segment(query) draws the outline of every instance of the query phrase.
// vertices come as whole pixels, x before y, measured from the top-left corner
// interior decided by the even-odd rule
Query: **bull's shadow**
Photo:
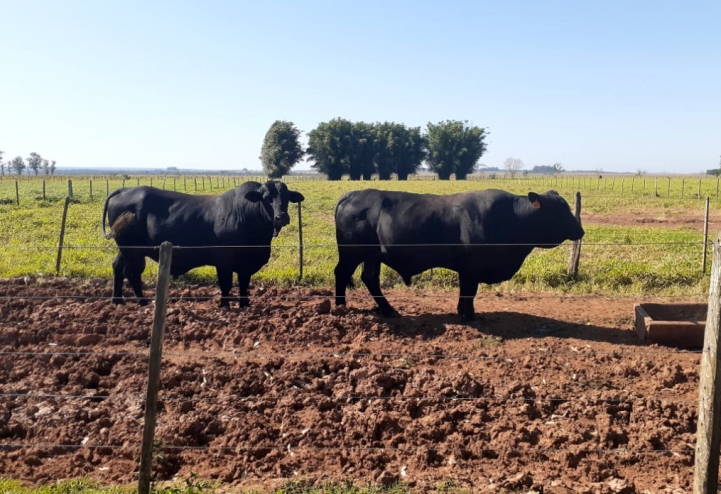
[[[589,325],[555,319],[531,314],[510,311],[478,312],[475,321],[463,322],[456,313],[405,315],[397,318],[385,318],[377,316],[379,322],[385,322],[395,335],[414,339],[434,339],[444,334],[447,330],[448,325],[465,326],[488,336],[500,337],[505,340],[548,337],[563,338],[571,338],[589,341],[628,345],[644,345],[632,328],[624,329],[595,325]]]

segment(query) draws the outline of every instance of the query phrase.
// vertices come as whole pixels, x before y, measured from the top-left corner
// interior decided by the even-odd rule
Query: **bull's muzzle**
[[[290,222],[290,218],[288,214],[286,213],[283,213],[275,215],[274,220],[274,226],[278,229],[288,225]]]

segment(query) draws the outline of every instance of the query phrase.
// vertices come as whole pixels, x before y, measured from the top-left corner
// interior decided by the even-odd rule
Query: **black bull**
[[[241,307],[249,305],[248,292],[250,278],[268,262],[271,252],[271,241],[290,220],[287,210],[289,202],[298,203],[305,199],[299,192],[288,190],[283,182],[270,181],[265,184],[246,182],[238,187],[218,195],[191,195],[142,186],[115,190],[106,200],[103,215],[103,232],[106,238],[114,238],[120,251],[113,263],[114,277],[112,302],[123,303],[122,288],[124,279],[128,279],[141,304],[147,303],[143,298],[141,276],[145,268],[145,256],[158,262],[159,254],[157,246],[166,241],[185,248],[174,249],[171,265],[171,276],[176,277],[200,266],[215,266],[221,291],[221,307],[229,305],[234,271],[238,277]],[[105,217],[111,226],[111,234],[105,232]]]
[[[517,272],[534,247],[552,248],[567,240],[577,240],[583,237],[584,231],[571,212],[568,203],[553,190],[543,194],[531,193],[521,196],[494,189],[449,195],[419,194],[368,189],[344,194],[336,205],[335,219],[339,261],[335,269],[336,305],[346,304],[345,292],[358,265],[363,263],[361,278],[376,302],[382,314],[389,316],[398,315],[382,294],[380,283],[381,262],[397,271],[408,286],[412,277],[434,267],[446,268],[458,272],[460,293],[457,309],[460,316],[467,321],[474,318],[474,300],[479,283],[493,284],[508,280]]]

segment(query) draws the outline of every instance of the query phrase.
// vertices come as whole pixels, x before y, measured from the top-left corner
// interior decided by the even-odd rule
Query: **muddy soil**
[[[276,486],[291,478],[317,483],[351,480],[381,484],[403,481],[423,493],[445,483],[479,492],[691,492],[700,354],[640,342],[632,328],[634,300],[518,294],[483,294],[474,301],[480,320],[465,325],[455,316],[456,293],[413,290],[389,292],[389,299],[403,316],[387,320],[373,313],[371,297],[363,289],[349,292],[349,310],[335,309],[328,290],[253,288],[251,309],[218,309],[217,288],[172,286],[167,316],[154,471],[156,480],[182,478],[193,472],[232,486]],[[31,298],[0,298],[0,473],[35,484],[88,475],[108,484],[135,483],[143,420],[149,339],[154,304],[142,307],[131,301],[117,308],[109,303],[110,289],[103,279],[74,285],[66,280],[2,280],[0,295]]]

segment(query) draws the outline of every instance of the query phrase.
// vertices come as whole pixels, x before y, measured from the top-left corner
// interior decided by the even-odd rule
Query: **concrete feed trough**
[[[635,306],[635,325],[637,333],[642,340],[665,345],[689,348],[698,348],[703,347],[704,333],[707,311],[707,304],[665,304],[644,303]]]

